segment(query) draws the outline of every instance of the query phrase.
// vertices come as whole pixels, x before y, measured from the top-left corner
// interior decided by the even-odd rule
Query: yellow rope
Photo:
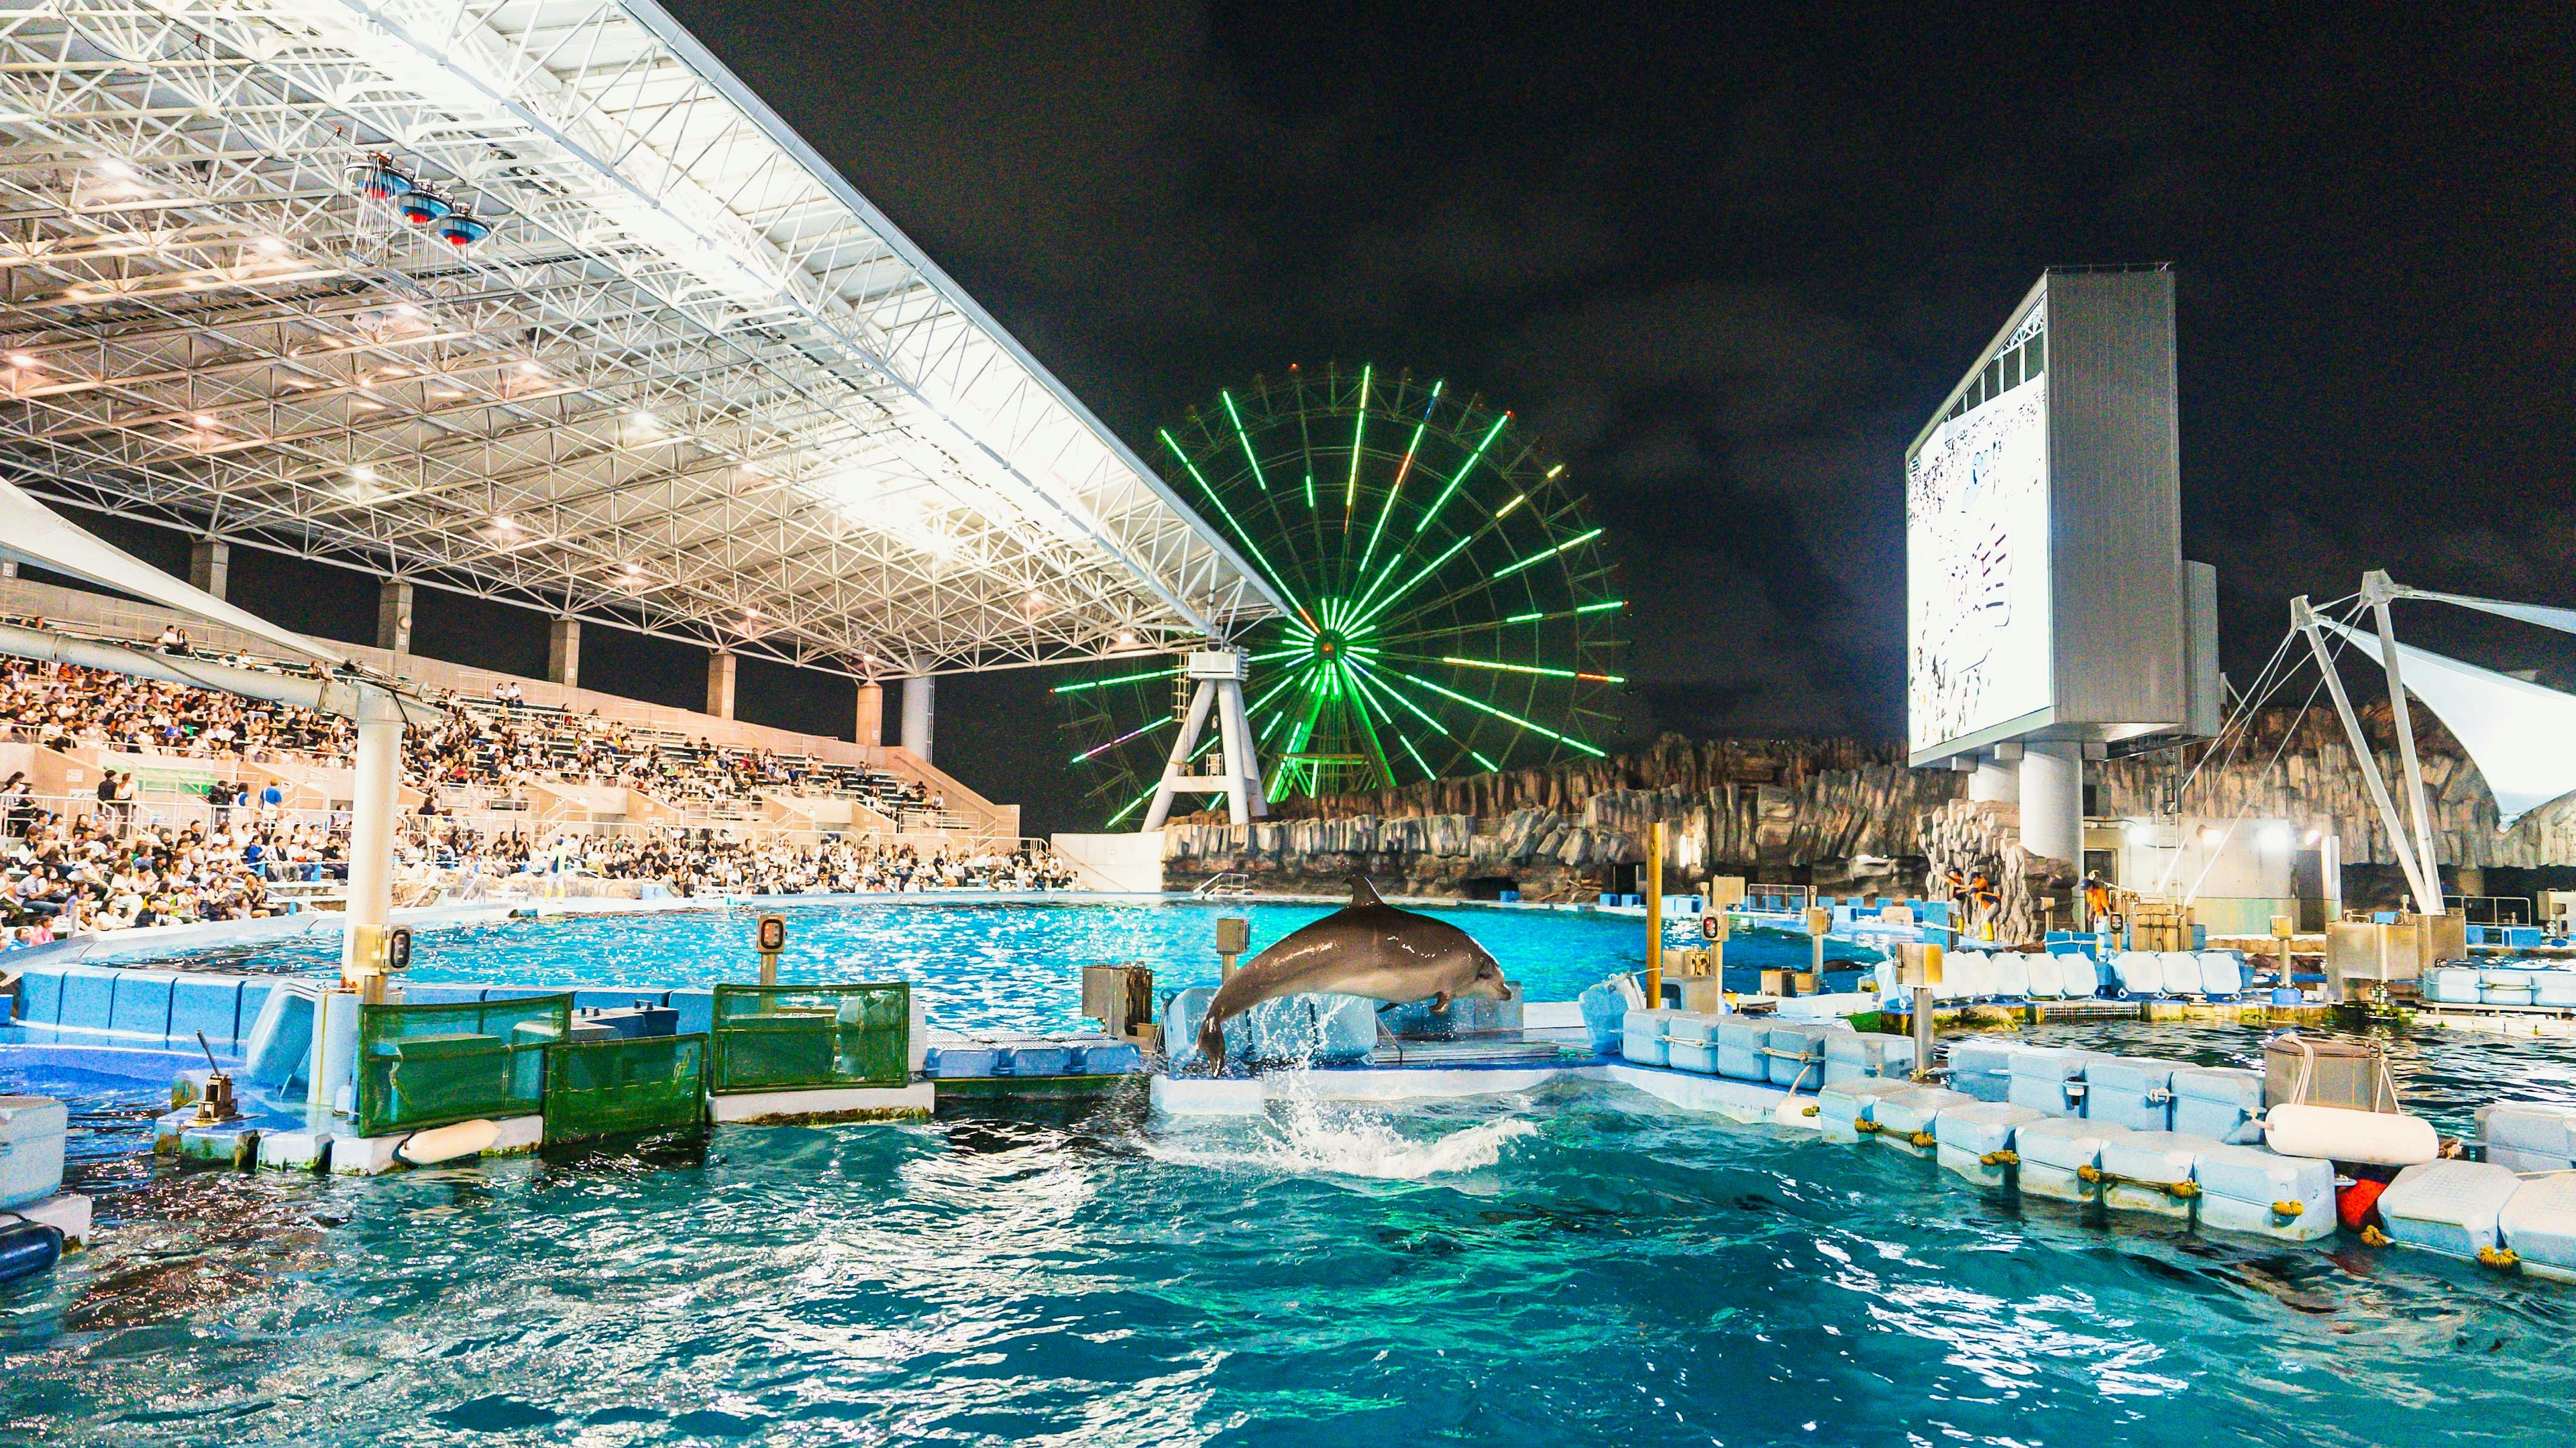
[[[1981,1155],[1980,1164],[1987,1166],[2019,1166],[2020,1160],[2017,1153],[2010,1149],[2001,1149]]]
[[[2481,1248],[2476,1255],[2476,1260],[2481,1264],[2502,1271],[2510,1272],[2518,1269],[2520,1262],[2518,1254],[2510,1249],[2498,1248]]]

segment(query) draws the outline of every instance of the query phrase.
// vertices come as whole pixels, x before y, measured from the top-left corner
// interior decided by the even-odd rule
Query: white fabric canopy
[[[348,657],[303,635],[281,627],[174,578],[78,528],[7,480],[0,478],[0,553],[156,603],[198,618],[255,635],[296,656],[335,665],[348,665]]]
[[[2510,827],[2520,816],[2576,789],[2576,697],[2401,643],[2396,644],[2407,690],[2431,710],[2462,744],[2486,780],[2498,804],[2501,826]],[[2322,619],[2320,625],[2336,631],[2375,656],[2381,644],[2376,635]]]
[[[2576,633],[2576,609],[2506,602],[2452,594],[2408,589],[2398,596],[2409,598],[2441,602],[2497,615],[2569,633]]]

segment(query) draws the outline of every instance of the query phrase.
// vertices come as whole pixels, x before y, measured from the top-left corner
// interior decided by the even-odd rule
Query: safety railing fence
[[[1812,907],[1815,897],[1814,886],[1770,883],[1748,883],[1745,888],[1745,905],[1747,909],[1763,912],[1801,914]]]
[[[545,1107],[547,1049],[567,1040],[573,997],[560,994],[498,1001],[360,1006],[354,1101],[360,1136],[375,1136],[469,1120],[539,1115]]]
[[[710,1091],[732,1093],[841,1086],[901,1086],[909,1080],[910,1002],[908,984],[894,982],[826,985],[720,985],[714,988]]]
[[[2483,925],[2530,925],[2536,917],[2535,902],[2532,898],[2480,895],[2444,895],[2445,912],[2461,912],[2468,923]]]

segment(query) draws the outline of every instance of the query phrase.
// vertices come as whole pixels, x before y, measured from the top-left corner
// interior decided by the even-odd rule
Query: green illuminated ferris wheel
[[[1269,800],[1364,790],[1604,754],[1593,740],[1612,724],[1620,610],[1613,566],[1564,470],[1512,418],[1439,382],[1363,369],[1291,370],[1285,380],[1225,392],[1155,438],[1166,479],[1270,581],[1290,611],[1240,641],[1249,653],[1244,698]],[[1076,771],[1110,829],[1135,818],[1155,790],[1191,694],[1179,659],[1143,655],[1094,665],[1057,686]],[[1200,754],[1216,750],[1219,731],[1207,730]]]

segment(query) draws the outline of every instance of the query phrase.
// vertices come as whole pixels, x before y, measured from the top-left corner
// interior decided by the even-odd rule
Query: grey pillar
[[[728,651],[718,650],[709,654],[705,713],[729,720],[735,718],[737,656]]]
[[[863,748],[876,748],[883,744],[883,687],[877,682],[870,680],[861,682],[857,691],[855,730],[855,742]]]
[[[2020,763],[2018,785],[2020,808],[2021,844],[2034,855],[2067,863],[2081,872],[2082,860],[2084,746],[2078,741],[2025,741]]]
[[[399,654],[409,653],[413,618],[414,585],[405,579],[386,579],[380,584],[376,647]]]
[[[191,545],[188,582],[194,587],[219,599],[228,598],[229,544],[220,540],[209,538],[198,540]]]
[[[925,763],[932,762],[935,709],[933,678],[924,676],[905,680],[902,701],[901,734],[902,747],[919,757]]]
[[[578,686],[581,627],[578,619],[562,617],[550,620],[547,679],[571,689]]]

